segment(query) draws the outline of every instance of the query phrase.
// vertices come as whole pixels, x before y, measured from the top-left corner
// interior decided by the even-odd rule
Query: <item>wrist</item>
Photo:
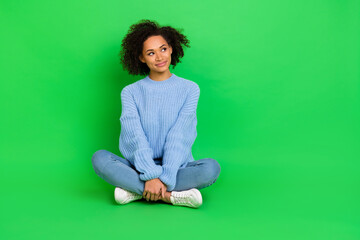
[[[146,180],[146,182],[151,181],[155,181],[160,179],[158,178],[154,178],[152,179]]]

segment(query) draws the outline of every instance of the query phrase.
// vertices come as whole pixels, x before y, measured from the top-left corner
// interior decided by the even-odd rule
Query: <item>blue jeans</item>
[[[108,183],[114,186],[119,187],[138,194],[142,195],[144,191],[145,181],[142,181],[139,177],[139,173],[129,161],[114,154],[106,150],[97,150],[92,157],[92,164],[96,174]],[[220,173],[220,164],[215,160],[210,158],[206,158],[188,163],[186,167],[178,170],[176,185],[173,191],[181,191],[193,188],[201,189],[212,185],[217,179]],[[163,159],[154,159],[154,161],[157,165],[161,165]]]

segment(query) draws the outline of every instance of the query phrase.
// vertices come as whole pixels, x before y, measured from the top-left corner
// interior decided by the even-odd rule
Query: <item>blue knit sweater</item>
[[[196,111],[200,93],[200,88],[195,82],[179,77],[173,73],[170,77],[163,81],[156,81],[151,79],[148,75],[144,78],[124,87],[121,93],[122,110],[120,118],[121,130],[119,141],[119,148],[124,157],[133,165],[140,174],[140,179],[146,181],[151,179],[158,178],[167,185],[167,191],[172,191],[176,183],[177,172],[180,168],[184,168],[188,162],[194,161],[191,149],[197,135],[196,127],[197,123]],[[162,165],[156,165],[154,161],[157,158],[162,158]]]

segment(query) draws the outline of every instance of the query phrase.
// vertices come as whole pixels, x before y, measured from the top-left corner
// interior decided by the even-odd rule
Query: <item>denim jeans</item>
[[[92,157],[92,165],[97,175],[98,175],[108,183],[114,186],[119,187],[138,194],[142,195],[144,190],[145,182],[139,178],[139,173],[129,161],[114,154],[106,150],[97,150]],[[201,189],[212,185],[217,179],[220,173],[220,164],[215,160],[210,158],[206,158],[191,162],[189,162],[185,168],[178,169],[176,184],[173,191],[181,191],[193,188]],[[162,164],[162,158],[154,159],[155,164],[160,165]]]

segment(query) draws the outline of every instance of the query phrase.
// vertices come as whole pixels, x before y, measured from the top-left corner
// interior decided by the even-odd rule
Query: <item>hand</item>
[[[165,193],[167,188],[166,185],[158,178],[154,178],[156,179],[152,179],[145,182],[144,193],[143,191],[143,196],[147,201],[151,200],[152,201],[156,201],[162,198],[165,198]]]

